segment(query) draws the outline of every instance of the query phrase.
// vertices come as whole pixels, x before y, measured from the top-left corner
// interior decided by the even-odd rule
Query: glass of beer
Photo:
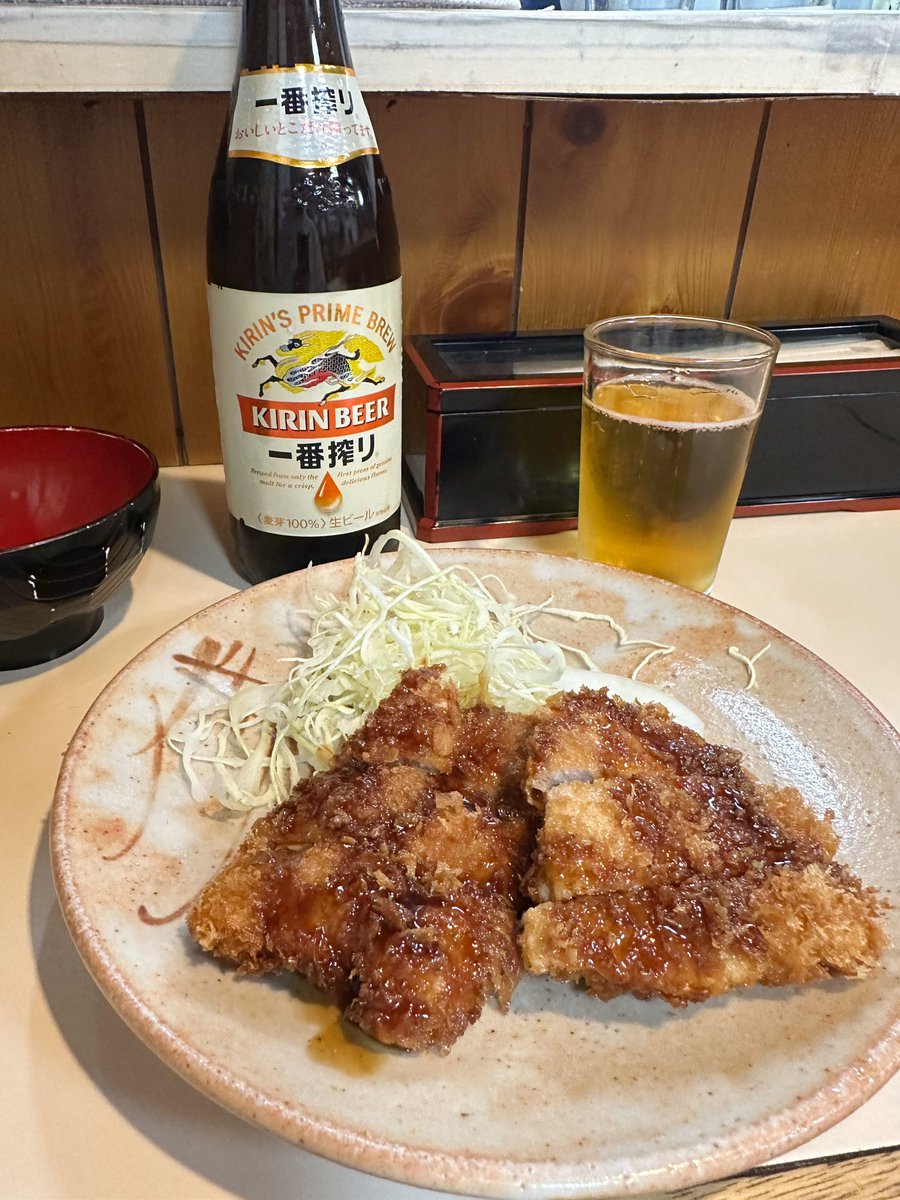
[[[700,591],[708,591],[715,576],[748,461],[779,344],[769,333],[734,322],[666,315],[615,318],[598,322],[586,328],[580,464],[579,553],[583,557],[661,577]]]

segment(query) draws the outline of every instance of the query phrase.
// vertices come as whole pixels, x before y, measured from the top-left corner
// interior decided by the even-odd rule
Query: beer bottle
[[[400,259],[391,195],[361,91],[351,64],[339,0],[244,0],[239,69],[210,193],[207,247],[211,341],[228,502],[238,569],[251,582],[358,553],[367,539],[398,526],[400,497]]]

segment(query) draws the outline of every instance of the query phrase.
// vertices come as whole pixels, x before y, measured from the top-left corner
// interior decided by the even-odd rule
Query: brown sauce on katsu
[[[249,973],[295,970],[339,1004],[344,1016],[326,1020],[309,1044],[310,1055],[353,1076],[374,1070],[365,1038],[409,1050],[448,1049],[493,998],[505,1009],[523,970],[581,983],[603,1000],[626,992],[679,1005],[760,983],[772,986],[866,972],[885,946],[879,899],[833,859],[838,845],[828,814],[818,817],[793,789],[764,786],[744,769],[739,752],[714,745],[672,721],[661,706],[627,704],[601,691],[559,695],[529,718],[480,704],[464,711],[441,667],[410,671],[338,755],[333,768],[299,784],[288,802],[261,819],[189,913],[189,927],[200,944]]]

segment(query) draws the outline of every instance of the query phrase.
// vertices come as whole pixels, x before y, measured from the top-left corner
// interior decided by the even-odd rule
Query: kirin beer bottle
[[[238,75],[211,187],[208,228],[208,291],[214,369],[228,501],[238,568],[252,582],[357,553],[367,540],[398,525],[400,497],[401,288],[399,250],[390,190],[348,50],[339,0],[245,0]]]

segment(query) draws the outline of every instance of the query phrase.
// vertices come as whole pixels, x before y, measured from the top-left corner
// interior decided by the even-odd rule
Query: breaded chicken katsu
[[[856,976],[874,964],[885,944],[877,898],[833,859],[839,844],[828,818],[817,818],[794,789],[763,786],[743,768],[739,752],[716,746],[673,721],[662,706],[628,704],[601,690],[559,694],[529,718],[482,705],[462,711],[456,689],[440,667],[409,671],[337,756],[333,768],[299,784],[288,802],[259,819],[231,859],[203,891],[189,914],[189,929],[201,946],[247,972],[298,971],[342,1005],[348,1018],[382,1042],[412,1050],[449,1047],[480,1014],[489,996],[506,1007],[523,969],[581,983],[603,1000],[625,992],[678,1004],[705,999],[739,986],[807,983],[827,975]]]
[[[299,784],[289,801],[257,821],[233,857],[200,895],[189,915],[189,929],[201,946],[248,972],[297,970],[338,1001],[350,1019],[380,1041],[412,1050],[449,1047],[479,1015],[489,995],[506,1006],[522,970],[516,935],[522,903],[520,881],[529,859],[536,815],[522,800],[520,787],[507,785],[511,762],[524,764],[524,721],[499,710],[460,710],[455,687],[437,668],[410,671],[346,746],[333,769]],[[485,743],[488,753],[471,762],[473,742]]]
[[[751,870],[741,877],[694,877],[678,884],[603,893],[539,905],[525,912],[522,946],[528,970],[582,983],[602,1000],[628,992],[642,998],[660,997],[676,1006],[717,996],[731,989],[759,984],[773,986],[803,984],[834,975],[857,976],[876,963],[885,943],[872,897],[838,864]]]
[[[794,789],[764,788],[743,769],[739,752],[708,743],[697,733],[674,722],[660,704],[629,704],[602,691],[585,691],[554,696],[535,723],[525,784],[531,802],[544,813],[529,887],[533,899],[562,901],[574,896],[680,882],[693,876],[735,876],[755,867],[830,861],[839,843],[828,821],[818,819]]]
[[[544,815],[526,887],[537,905],[525,913],[522,946],[527,970],[582,982],[602,999],[627,991],[642,997],[659,996],[674,1004],[702,1000],[742,985],[804,983],[829,975],[859,975],[875,963],[884,944],[877,898],[832,859],[839,843],[828,819],[818,819],[794,789],[765,787],[742,768],[740,753],[710,744],[694,732],[674,723],[662,706],[628,704],[599,690],[555,696],[535,722],[525,781],[526,793]]]

